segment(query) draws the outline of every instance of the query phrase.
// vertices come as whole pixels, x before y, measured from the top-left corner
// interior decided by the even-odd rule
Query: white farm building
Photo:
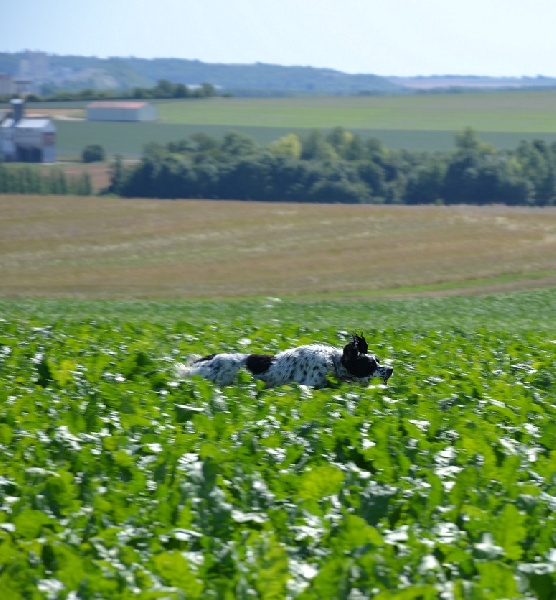
[[[113,101],[96,101],[87,105],[87,119],[90,121],[149,121],[156,120],[158,117],[156,108],[152,105],[146,102],[140,101],[127,101],[123,102]]]
[[[24,113],[24,102],[20,99],[11,100],[12,113],[0,120],[0,160],[8,162],[36,162],[51,163],[56,162],[56,129],[52,121],[47,118],[25,118]]]

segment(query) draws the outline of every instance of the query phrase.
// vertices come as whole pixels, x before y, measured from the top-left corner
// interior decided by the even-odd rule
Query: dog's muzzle
[[[387,385],[389,380],[392,375],[394,371],[392,367],[388,366],[389,367],[384,367],[384,372],[382,377],[383,381],[384,384]]]

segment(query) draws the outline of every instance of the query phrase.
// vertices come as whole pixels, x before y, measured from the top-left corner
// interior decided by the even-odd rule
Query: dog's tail
[[[195,364],[201,357],[201,355],[192,354],[188,356],[184,363],[176,363],[176,377],[179,379],[185,379],[195,373]]]

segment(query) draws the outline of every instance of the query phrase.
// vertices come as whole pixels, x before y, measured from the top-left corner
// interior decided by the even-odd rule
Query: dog
[[[389,366],[381,366],[378,357],[368,353],[368,345],[363,335],[354,334],[350,342],[341,349],[322,344],[310,344],[287,350],[274,355],[266,354],[227,353],[213,354],[202,357],[192,357],[187,364],[178,365],[178,377],[183,379],[195,375],[201,376],[220,386],[233,384],[239,370],[244,368],[256,378],[264,382],[268,388],[291,383],[296,383],[317,388],[326,387],[329,383],[328,378],[329,374],[341,381],[353,381],[367,386],[371,378],[379,377],[385,385],[393,374],[393,368]]]

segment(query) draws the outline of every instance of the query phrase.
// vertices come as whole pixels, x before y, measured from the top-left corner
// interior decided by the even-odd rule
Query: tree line
[[[53,169],[45,173],[36,167],[13,165],[8,167],[0,162],[0,194],[29,194],[48,195],[52,194],[59,195],[74,195],[87,196],[93,194],[93,187],[90,175],[85,173],[75,177],[69,177],[62,171],[58,169]]]
[[[514,150],[501,150],[481,141],[470,127],[456,134],[454,150],[447,152],[429,152],[387,149],[378,139],[363,139],[358,135],[339,127],[325,133],[316,129],[305,136],[290,133],[264,146],[259,145],[250,137],[240,132],[229,132],[219,139],[199,132],[183,140],[166,144],[148,144],[139,164],[124,168],[120,158],[113,163],[109,192],[126,197],[224,199],[341,203],[410,204],[493,204],[543,206],[556,204],[556,143],[549,144],[541,140],[523,141]]]
[[[209,83],[202,83],[191,87],[181,83],[174,83],[165,79],[160,79],[154,87],[141,87],[137,86],[129,90],[101,90],[90,88],[85,88],[78,91],[58,90],[56,86],[44,84],[42,94],[28,94],[25,98],[26,102],[55,102],[78,101],[111,100],[137,100],[160,99],[189,99],[210,98],[218,95],[216,87]],[[8,102],[17,95],[5,95],[0,97],[0,102]]]

